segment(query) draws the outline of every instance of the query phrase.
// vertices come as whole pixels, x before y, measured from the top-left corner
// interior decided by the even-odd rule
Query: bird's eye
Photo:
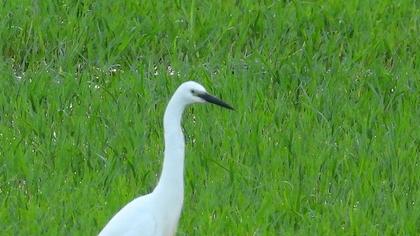
[[[191,89],[191,92],[194,96],[196,93],[194,89]]]

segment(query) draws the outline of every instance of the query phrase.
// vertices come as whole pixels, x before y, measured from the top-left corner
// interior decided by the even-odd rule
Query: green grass
[[[187,136],[186,181],[185,204],[177,235],[417,235],[420,231],[420,57],[420,5],[418,1],[358,1],[277,1],[273,2],[235,1],[176,1],[168,3],[136,0],[122,1],[35,1],[1,1],[0,20],[0,235],[95,235],[118,209],[136,196],[149,192],[155,186],[163,158],[162,116],[168,99],[179,84],[187,80],[196,80],[234,106],[237,112],[228,112],[213,106],[195,106],[187,111],[184,122]]]

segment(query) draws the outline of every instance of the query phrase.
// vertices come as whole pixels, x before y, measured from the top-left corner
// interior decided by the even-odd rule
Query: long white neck
[[[186,105],[183,103],[181,98],[175,94],[168,103],[164,116],[164,136],[165,144],[163,168],[158,184],[154,191],[164,198],[166,202],[169,201],[182,207],[184,188],[184,164],[185,144],[184,137],[181,126],[182,115]]]

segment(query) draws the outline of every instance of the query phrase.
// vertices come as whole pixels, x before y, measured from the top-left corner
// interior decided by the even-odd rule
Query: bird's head
[[[177,93],[181,95],[186,104],[201,103],[212,103],[216,105],[218,105],[225,108],[233,110],[233,107],[232,107],[228,104],[220,99],[214,96],[209,94],[203,86],[196,82],[192,81],[182,83],[178,89]]]

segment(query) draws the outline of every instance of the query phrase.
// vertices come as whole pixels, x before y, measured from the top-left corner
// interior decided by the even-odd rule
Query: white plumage
[[[150,236],[162,236],[175,235],[183,204],[184,184],[183,174],[184,170],[184,153],[185,146],[184,137],[181,126],[182,113],[189,104],[209,102],[229,109],[233,109],[232,107],[221,100],[213,96],[208,94],[203,86],[193,81],[189,81],[180,85],[168,103],[164,116],[164,134],[165,144],[164,159],[162,171],[159,181],[153,192],[135,199],[123,207],[108,223],[99,234],[101,236],[129,236],[133,235]]]

